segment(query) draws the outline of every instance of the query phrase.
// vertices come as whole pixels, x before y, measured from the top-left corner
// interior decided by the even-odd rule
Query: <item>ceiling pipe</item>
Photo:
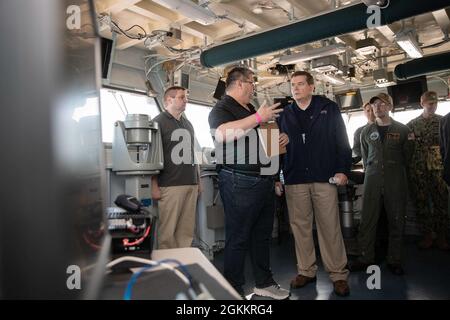
[[[315,16],[266,31],[233,40],[210,48],[202,52],[200,59],[202,65],[206,67],[213,67],[270,53],[276,51],[283,50],[316,41],[366,29],[367,29],[367,21],[374,13],[367,13],[368,8],[363,2],[353,5],[330,11]],[[381,26],[429,12],[439,10],[449,5],[448,0],[436,0],[418,1],[411,5],[411,0],[397,0],[391,2],[387,8],[381,10],[380,25]]]
[[[445,52],[445,53],[428,56],[422,58],[416,59],[410,61],[396,66],[394,72],[397,78],[397,79],[404,80],[411,78],[429,74],[429,73],[441,71],[450,70],[450,52]]]

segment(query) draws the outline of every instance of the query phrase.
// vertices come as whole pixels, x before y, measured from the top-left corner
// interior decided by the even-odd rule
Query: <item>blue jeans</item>
[[[249,250],[256,287],[261,288],[274,284],[270,267],[270,243],[273,226],[275,205],[274,188],[274,181],[271,177],[261,176],[253,177],[222,169],[219,174],[219,188],[225,212],[225,232],[226,238],[225,242],[224,275],[234,288],[242,292],[242,286],[245,282],[244,274],[246,254]]]

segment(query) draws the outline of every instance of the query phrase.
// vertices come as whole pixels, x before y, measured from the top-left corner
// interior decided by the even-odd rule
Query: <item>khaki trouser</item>
[[[198,185],[186,185],[182,186],[161,187],[161,198],[158,202],[159,219],[158,232],[158,249],[164,249],[190,247],[193,241],[196,215],[196,209],[198,193]]]
[[[290,224],[295,240],[295,244],[298,267],[298,273],[308,277],[315,277],[317,270],[316,257],[313,236],[313,218],[315,218],[322,261],[333,282],[340,280],[346,280],[349,272],[346,268],[347,260],[345,248],[340,226],[337,189],[336,186],[326,183],[312,183],[308,184],[286,185],[286,196],[289,214]]]

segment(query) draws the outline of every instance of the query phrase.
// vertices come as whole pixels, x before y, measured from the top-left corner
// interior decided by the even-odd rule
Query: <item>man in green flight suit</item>
[[[439,143],[439,123],[442,116],[435,114],[438,99],[436,92],[428,91],[421,95],[421,105],[423,108],[423,113],[418,117],[410,121],[407,125],[413,132],[415,136],[415,149],[409,170],[410,188],[412,197],[415,201],[417,212],[417,219],[424,237],[419,243],[419,247],[423,249],[431,248],[433,244],[433,231],[437,236],[436,243],[437,247],[443,250],[448,250],[450,249],[447,239],[448,224],[449,220],[447,210],[448,194],[445,182],[442,177],[443,165]]]
[[[385,93],[381,93],[370,100],[376,118],[375,122],[366,126],[361,133],[361,151],[365,172],[363,203],[360,228],[358,236],[358,242],[361,252],[359,259],[349,266],[351,271],[365,271],[369,265],[374,264],[375,254],[375,243],[377,223],[379,218],[380,208],[384,205],[388,219],[389,241],[387,259],[388,268],[393,274],[400,275],[404,273],[401,263],[402,239],[407,200],[407,167],[413,151],[414,136],[406,126],[392,119],[389,114],[392,108],[392,98]]]

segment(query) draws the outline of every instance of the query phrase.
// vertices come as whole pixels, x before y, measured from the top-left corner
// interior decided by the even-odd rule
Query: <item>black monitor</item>
[[[0,135],[3,152],[0,161],[2,171],[2,183],[0,195],[0,293],[1,299],[64,299],[97,298],[109,252],[109,239],[104,210],[105,180],[99,101],[100,65],[100,45],[93,1],[81,0],[43,0],[39,1],[2,1],[2,12],[9,12],[0,21],[0,29],[9,31],[1,33],[0,68],[9,78],[0,87],[0,104],[2,108]],[[39,36],[23,40],[23,34],[31,30],[39,30]]]
[[[214,93],[213,96],[215,99],[220,100],[221,100],[225,93],[226,89],[226,84],[224,80],[219,79]]]
[[[294,101],[292,97],[288,96],[284,97],[280,97],[274,98],[274,104],[276,103],[280,103],[280,106],[277,108],[283,108],[283,109]]]
[[[101,50],[101,65],[102,79],[108,79],[109,77],[110,67],[112,63],[111,59],[113,50],[114,43],[113,40],[102,37],[100,38]]]
[[[348,111],[352,110],[359,109],[361,108],[363,103],[360,91],[359,89],[352,89],[354,90],[343,91],[345,92],[340,92],[335,94],[336,102],[341,110],[344,111]]]
[[[396,85],[388,87],[388,94],[392,97],[393,101],[393,106],[395,110],[400,108],[407,109],[411,109],[420,108],[420,98],[423,93],[428,90],[426,76],[422,76],[404,81],[399,81]]]

